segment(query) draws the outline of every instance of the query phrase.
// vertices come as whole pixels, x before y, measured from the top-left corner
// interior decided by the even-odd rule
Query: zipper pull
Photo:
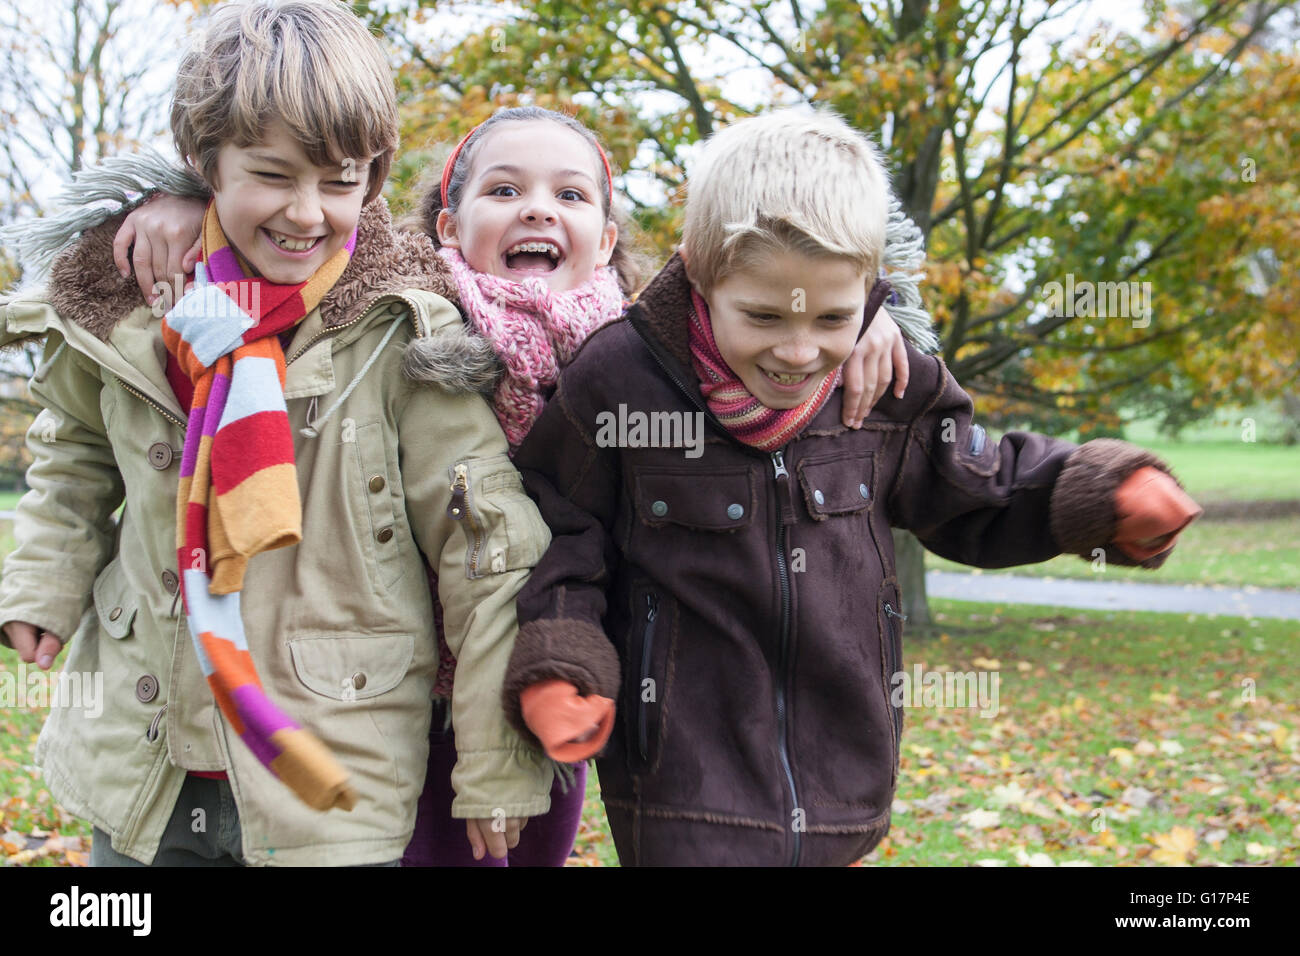
[[[775,476],[778,480],[782,478],[788,478],[788,472],[784,464],[782,451],[774,451],[771,456],[774,468]]]
[[[654,622],[657,616],[657,597],[652,593],[646,594],[647,608],[647,615],[646,619],[648,623]]]
[[[773,466],[777,489],[778,506],[782,526],[788,526],[795,524],[795,516],[791,496],[789,473],[784,463],[783,452],[779,450],[771,453],[771,459]]]
[[[447,515],[454,520],[461,521],[465,513],[465,502],[468,489],[467,472],[467,467],[464,463],[455,465],[455,479],[451,487],[452,497],[447,510]]]
[[[906,615],[898,612],[893,609],[890,603],[887,603],[883,606],[887,616],[893,616],[905,621],[908,619]]]

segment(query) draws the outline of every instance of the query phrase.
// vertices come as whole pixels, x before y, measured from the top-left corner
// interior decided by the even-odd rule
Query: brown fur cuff
[[[1173,548],[1143,561],[1135,560],[1113,545],[1113,540],[1119,524],[1115,509],[1115,493],[1129,476],[1142,467],[1153,466],[1177,479],[1166,464],[1151,452],[1126,442],[1114,439],[1096,439],[1081,446],[1069,456],[1053,490],[1050,503],[1050,529],[1061,551],[1092,559],[1094,549],[1103,548],[1106,562],[1124,566],[1139,566],[1150,569],[1158,568],[1165,562]]]
[[[603,630],[581,620],[540,620],[521,625],[506,675],[503,690],[503,705],[510,724],[528,741],[537,744],[537,740],[523,721],[519,694],[529,686],[543,680],[560,679],[572,682],[582,696],[595,694],[618,701],[621,669],[616,651]]]

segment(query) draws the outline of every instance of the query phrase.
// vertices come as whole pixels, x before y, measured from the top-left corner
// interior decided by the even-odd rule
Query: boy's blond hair
[[[222,5],[214,10],[179,67],[170,121],[178,150],[214,189],[218,153],[223,145],[249,146],[261,140],[269,123],[282,120],[314,165],[327,166],[352,158],[358,178],[369,163],[370,173],[365,202],[377,197],[387,176],[398,141],[398,121],[392,71],[378,42],[345,4],[331,0],[256,0]]]
[[[832,111],[789,108],[746,119],[724,128],[709,139],[689,178],[683,235],[683,251],[689,276],[705,295],[731,271],[748,267],[762,255],[789,250],[812,256],[845,256],[863,269],[869,284],[877,278],[884,249],[890,198],[888,176],[875,146]]]

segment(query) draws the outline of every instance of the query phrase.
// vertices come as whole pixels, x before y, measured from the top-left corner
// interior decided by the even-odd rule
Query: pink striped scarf
[[[456,249],[443,247],[438,252],[450,264],[464,308],[476,330],[491,342],[506,371],[495,391],[493,406],[513,452],[522,442],[546,404],[544,396],[591,332],[620,317],[624,302],[613,268],[598,268],[591,279],[574,289],[556,293],[540,278],[518,282],[471,269]]]
[[[770,452],[781,448],[798,434],[818,413],[841,381],[841,369],[828,374],[811,396],[800,405],[790,409],[772,409],[755,398],[723,358],[715,342],[707,305],[696,291],[692,290],[693,313],[689,325],[689,340],[693,367],[701,383],[701,391],[709,408],[734,437],[746,444]]]

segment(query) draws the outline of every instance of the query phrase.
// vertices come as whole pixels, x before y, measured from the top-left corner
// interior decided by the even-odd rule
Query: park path
[[[972,601],[1063,606],[1088,609],[1154,611],[1300,620],[1300,591],[1249,587],[1241,589],[1217,586],[1162,584],[1121,581],[1112,582],[1058,578],[1048,579],[1020,575],[976,574],[932,570],[925,573],[928,596]]]

